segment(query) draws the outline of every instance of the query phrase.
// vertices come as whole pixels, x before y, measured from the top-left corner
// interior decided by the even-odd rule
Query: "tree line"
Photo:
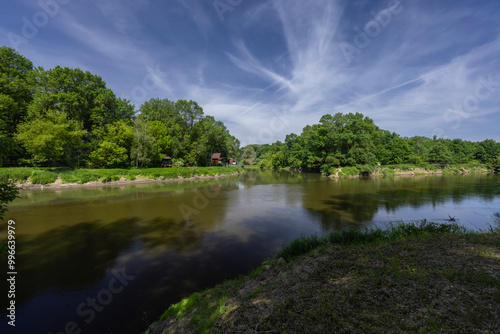
[[[478,143],[459,139],[441,139],[416,136],[409,138],[381,129],[369,118],[359,113],[324,115],[317,124],[305,126],[300,136],[291,132],[283,141],[261,145],[253,144],[240,149],[240,141],[230,134],[224,123],[204,113],[202,108],[194,101],[153,98],[145,102],[137,109],[127,100],[117,97],[99,76],[77,69],[58,67],[48,70],[33,66],[31,61],[10,48],[0,47],[0,166],[60,166],[101,168],[158,166],[163,157],[170,156],[178,166],[210,166],[212,154],[216,152],[244,163],[274,168],[291,167],[327,173],[341,166],[404,164],[458,164],[479,163],[500,167],[500,143],[490,139]]]
[[[137,109],[127,100],[117,97],[100,76],[77,69],[62,67],[46,70],[40,67],[34,67],[31,61],[10,48],[0,47],[0,166],[59,166],[100,168],[151,167],[159,165],[163,157],[170,156],[177,165],[201,166],[209,165],[211,154],[217,152],[229,157],[237,156],[240,143],[229,131],[223,123],[204,113],[202,108],[194,101],[181,100],[175,101],[156,98],[145,102]]]
[[[372,165],[412,164],[422,166],[429,164],[486,164],[492,166],[500,166],[500,143],[490,139],[479,142],[473,142],[460,139],[442,139],[417,136],[409,138],[381,129],[374,124],[373,120],[358,113],[342,114],[338,113],[334,115],[325,115],[320,119],[319,124],[307,125],[300,135],[292,134],[287,135],[284,142],[278,141],[272,144],[256,145],[248,145],[242,149],[242,159],[244,163],[264,167],[277,168],[288,167],[301,168],[311,171],[320,171],[327,174],[331,174],[335,168],[347,166]]]

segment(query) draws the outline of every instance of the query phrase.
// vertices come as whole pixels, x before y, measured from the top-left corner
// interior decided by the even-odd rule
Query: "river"
[[[382,178],[346,180],[332,180],[313,174],[278,171],[247,170],[239,176],[195,182],[146,184],[62,189],[26,190],[12,204],[6,218],[16,221],[16,328],[7,325],[6,316],[8,286],[4,278],[0,283],[2,298],[0,333],[140,333],[171,304],[195,292],[250,271],[264,260],[271,257],[282,245],[304,234],[319,234],[348,227],[384,227],[390,222],[424,220],[446,222],[453,216],[458,223],[475,230],[496,226],[494,213],[500,211],[500,176],[490,175],[390,177]],[[0,260],[2,271],[7,272],[7,258]],[[5,236],[7,228],[4,222],[0,228],[0,234]]]

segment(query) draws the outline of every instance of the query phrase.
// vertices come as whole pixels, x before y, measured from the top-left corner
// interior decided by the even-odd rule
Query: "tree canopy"
[[[229,132],[224,123],[204,113],[203,108],[194,100],[170,100],[166,98],[152,98],[137,108],[128,101],[116,96],[101,77],[86,71],[59,66],[48,70],[33,66],[31,61],[10,48],[0,47],[0,152],[0,166],[21,166],[25,165],[105,168],[148,167],[159,166],[163,157],[172,157],[176,166],[210,166],[212,153],[221,153],[224,157],[236,159],[244,163],[276,168],[288,166],[327,173],[338,166],[403,164],[448,164],[477,162],[497,166],[500,159],[500,143],[490,139],[480,142],[420,137],[407,138],[380,128],[369,118],[360,113],[325,115],[320,118],[319,123],[305,126],[300,134],[289,133],[283,141],[262,145],[252,144],[240,149],[240,141]]]
[[[231,135],[223,123],[204,113],[202,107],[192,100],[171,101],[167,99],[154,98],[143,103],[137,111],[130,101],[117,97],[101,77],[86,71],[58,66],[48,70],[38,67],[34,68],[31,62],[11,48],[0,47],[0,139],[13,148],[2,154],[1,165],[75,166],[104,168],[138,166],[145,167],[158,166],[164,156],[169,156],[185,165],[210,165],[210,155],[216,150],[227,156],[237,156],[240,142]]]
[[[339,114],[331,115],[324,115],[317,124],[305,126],[300,135],[292,134],[287,135],[284,144],[279,141],[271,145],[249,145],[243,148],[242,160],[249,164],[257,164],[263,167],[269,167],[278,168],[287,166],[328,173],[334,168],[342,166],[375,165],[379,163],[383,165],[408,163],[417,165],[434,164],[481,163],[495,165],[500,157],[500,143],[490,140],[479,142],[472,142],[459,139],[433,139],[417,136],[410,138],[402,137],[395,133],[380,129],[374,124],[373,120],[359,113]]]

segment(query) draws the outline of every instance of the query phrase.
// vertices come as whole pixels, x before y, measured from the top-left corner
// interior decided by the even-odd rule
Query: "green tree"
[[[429,153],[429,162],[433,163],[450,164],[454,163],[454,158],[451,151],[450,150],[443,140],[440,139],[433,142],[435,143]]]
[[[250,145],[249,145],[244,148],[243,147],[243,152],[241,158],[243,164],[249,165],[253,165],[255,164],[256,154],[254,147]]]
[[[18,126],[18,132],[15,138],[26,148],[27,152],[31,154],[34,162],[38,163],[51,165],[56,162],[73,165],[75,157],[71,157],[69,153],[73,150],[77,152],[76,148],[82,144],[83,138],[87,133],[77,121],[68,119],[67,113],[48,110],[43,118],[38,118],[28,122],[23,123]]]
[[[500,144],[490,139],[488,139],[481,142],[477,143],[477,148],[476,153],[477,157],[481,162],[490,164],[494,162],[494,161],[500,153]]]
[[[285,167],[286,163],[285,158],[283,151],[281,151],[274,153],[271,157],[271,165],[273,169],[278,169],[284,167]]]
[[[6,212],[8,203],[12,202],[14,199],[18,197],[19,190],[18,189],[15,185],[10,182],[6,180],[0,180],[0,220],[3,220]]]
[[[413,148],[408,140],[404,138],[399,137],[399,135],[394,134],[394,138],[386,146],[386,148],[390,153],[389,163],[394,164],[400,164],[408,161],[413,151]]]
[[[5,212],[7,211],[7,207],[8,203],[12,202],[18,195],[19,191],[17,187],[13,183],[6,179],[0,179],[0,220],[3,220]],[[0,161],[9,155],[15,149],[12,145],[10,140],[6,140],[4,137],[0,136]]]
[[[79,69],[63,68],[58,66],[51,70],[44,70],[40,67],[33,71],[36,88],[34,94],[34,98],[29,107],[29,116],[31,120],[44,116],[48,111],[53,110],[61,111],[66,113],[69,119],[75,120],[81,123],[84,129],[90,133],[95,129],[120,120],[130,120],[133,115],[133,109],[126,100],[117,98],[113,92],[108,88],[101,77]]]
[[[183,127],[188,131],[191,131],[196,123],[203,118],[203,109],[194,101],[178,100],[175,104],[175,108],[182,120]]]
[[[92,152],[89,158],[90,158],[93,167],[102,168],[112,168],[121,167],[125,166],[128,159],[128,154],[127,150],[123,147],[121,147],[115,143],[107,141],[102,141],[99,145],[98,149]]]
[[[148,101],[144,102],[139,109],[139,113],[138,118],[142,120],[149,121],[160,121],[168,126],[172,124],[180,121],[180,116],[175,107],[175,103],[167,99],[152,98]]]
[[[14,49],[3,46],[0,49],[0,132],[11,135],[15,133],[18,124],[24,120],[27,114],[27,108],[32,99],[31,71],[33,70],[33,65],[31,61],[17,53]]]
[[[94,130],[95,141],[97,146],[90,155],[89,158],[93,167],[104,168],[108,168],[125,167],[130,165],[130,154],[134,139],[134,128],[126,121],[121,120],[107,125],[103,128],[99,128]]]
[[[151,129],[146,121],[145,121],[139,119],[134,121],[134,139],[132,148],[131,153],[131,157],[133,162],[136,167],[149,167],[158,162],[159,159],[157,145]]]
[[[165,156],[173,155],[172,148],[172,139],[169,134],[169,131],[167,125],[160,121],[152,121],[148,123],[151,130],[152,135],[155,139],[157,144],[158,155],[159,160]]]

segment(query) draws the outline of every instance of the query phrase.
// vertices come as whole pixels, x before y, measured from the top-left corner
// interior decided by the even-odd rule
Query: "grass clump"
[[[462,234],[468,232],[465,228],[455,223],[451,224],[441,224],[430,222],[423,220],[422,222],[413,224],[390,224],[388,228],[384,230],[379,228],[360,230],[351,228],[339,231],[333,231],[322,237],[316,235],[308,236],[302,236],[286,245],[276,254],[276,258],[283,257],[286,261],[293,258],[312,251],[318,248],[333,244],[340,245],[355,245],[375,242],[379,242],[428,235],[445,234],[449,233],[454,234]]]
[[[18,168],[0,168],[0,180],[9,180],[16,181],[20,183],[22,183],[26,182],[28,178],[32,175],[33,169],[31,168],[20,167]]]
[[[30,177],[30,181],[34,184],[40,184],[44,185],[55,182],[58,176],[57,172],[55,172],[48,170],[34,170],[31,176]]]

